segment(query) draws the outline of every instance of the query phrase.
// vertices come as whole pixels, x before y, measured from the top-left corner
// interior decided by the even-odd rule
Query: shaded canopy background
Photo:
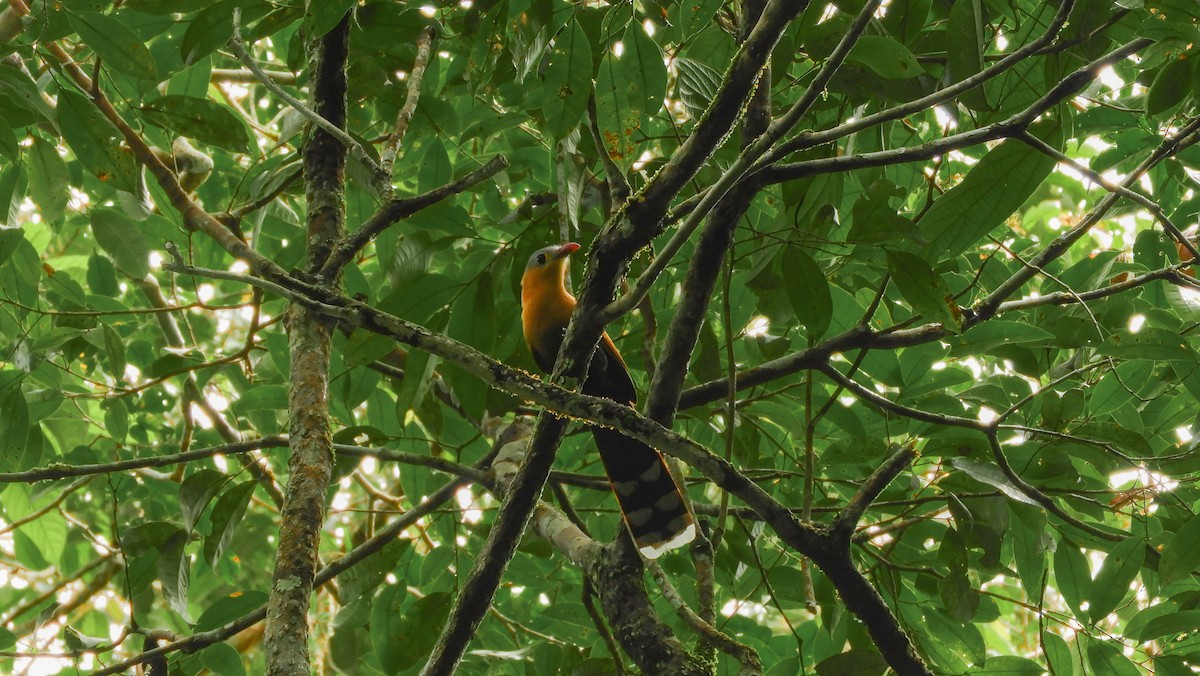
[[[741,125],[693,164],[630,266],[630,288],[652,281],[645,299],[608,326],[643,392],[649,388],[700,244],[691,236],[669,257],[656,257],[677,233],[734,215],[732,244],[715,250],[716,289],[688,325],[698,329],[673,430],[720,456],[802,519],[826,524],[901,445],[920,452],[865,513],[852,555],[926,662],[940,673],[1191,673],[1200,558],[1194,443],[1197,305],[1183,236],[1196,228],[1198,10],[1194,2],[894,1],[854,29],[862,2],[812,3],[783,27],[760,88],[734,108],[779,121],[830,63],[840,66],[787,136],[749,160]],[[194,267],[247,274],[225,244],[194,227],[77,77],[85,73],[135,134],[154,146],[195,201],[284,271],[304,266],[308,218],[298,152],[314,133],[303,117],[236,57],[240,44],[280,88],[306,100],[314,67],[305,46],[349,19],[346,129],[364,156],[348,160],[344,198],[347,229],[372,221],[383,199],[420,196],[488,166],[488,173],[384,229],[343,271],[344,294],[517,367],[535,371],[519,334],[519,278],[530,251],[563,240],[587,242],[677,156],[722,88],[756,4],[709,0],[620,4],[511,0],[417,7],[395,2],[13,0],[0,17],[6,57],[0,67],[0,214],[0,519],[0,671],[52,673],[77,661],[86,670],[137,654],[134,626],[164,640],[217,628],[266,602],[288,472],[289,340],[282,321],[287,299],[244,282],[167,271],[167,241]],[[332,333],[328,410],[338,451],[318,556],[330,563],[458,476],[468,479],[395,540],[319,591],[310,612],[314,661],[332,673],[400,673],[424,664],[497,510],[491,477],[471,471],[515,413],[529,413],[520,390],[494,388],[455,360],[396,348],[395,338],[348,326]],[[695,470],[687,473],[696,510],[720,539],[711,566],[716,628],[754,651],[770,673],[882,673],[887,661],[827,578],[753,513]],[[579,568],[559,545],[527,534],[461,667],[467,673],[605,673],[640,661],[617,648]],[[588,434],[573,433],[561,445],[549,497],[600,543],[620,531]],[[678,552],[661,561],[679,599],[650,582],[651,611],[696,655],[706,655],[694,627],[671,606],[704,609],[705,563]],[[169,659],[181,673],[262,671],[254,629]],[[715,212],[700,200],[741,161],[754,166]],[[427,27],[437,29],[418,90],[408,86]],[[395,142],[392,181],[370,171]],[[738,670],[738,656],[723,649],[714,658],[721,674]],[[417,104],[402,135],[395,124],[408,100]],[[233,9],[240,8],[242,41],[233,44]]]

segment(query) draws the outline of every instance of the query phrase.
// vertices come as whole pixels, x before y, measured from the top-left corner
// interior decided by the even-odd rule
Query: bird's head
[[[564,244],[546,247],[538,250],[532,254],[525,269],[524,278],[528,280],[534,278],[541,280],[548,280],[561,281],[565,272],[566,262],[570,255],[581,248],[578,243],[569,242]]]

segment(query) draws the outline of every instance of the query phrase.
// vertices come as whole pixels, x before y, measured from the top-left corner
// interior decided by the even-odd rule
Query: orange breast
[[[534,356],[535,360],[542,369],[548,371],[552,370],[564,333],[576,304],[575,298],[565,291],[562,281],[562,268],[551,267],[527,270],[522,279],[522,320],[524,337]]]

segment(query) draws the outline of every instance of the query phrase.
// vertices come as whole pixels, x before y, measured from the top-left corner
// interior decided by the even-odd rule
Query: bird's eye
[[[537,260],[539,264],[543,264],[546,262],[546,258],[545,254],[538,254],[537,259]]]

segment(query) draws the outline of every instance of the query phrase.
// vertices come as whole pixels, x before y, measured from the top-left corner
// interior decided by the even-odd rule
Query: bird
[[[611,487],[619,505],[623,520],[639,551],[648,559],[654,559],[666,552],[686,545],[696,537],[696,524],[682,491],[661,453],[653,447],[607,427],[593,425],[591,430]],[[538,367],[548,373],[552,371],[576,302],[565,286],[569,256],[581,248],[576,242],[542,248],[532,254],[523,273],[521,287],[522,321],[524,337]],[[601,337],[581,387],[584,394],[606,398],[631,407],[636,404],[636,389],[623,359],[606,331]]]

